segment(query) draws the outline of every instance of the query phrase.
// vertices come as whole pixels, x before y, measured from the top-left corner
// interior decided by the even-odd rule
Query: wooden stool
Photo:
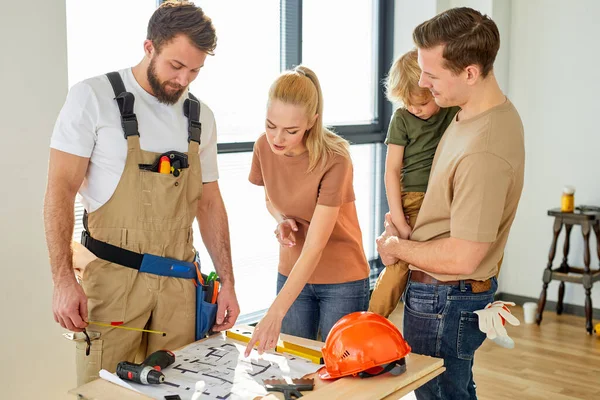
[[[537,324],[541,324],[542,316],[545,305],[548,285],[550,281],[555,280],[560,281],[556,311],[559,316],[562,312],[565,287],[565,282],[582,284],[585,290],[585,300],[586,330],[588,334],[592,335],[592,311],[591,290],[594,282],[600,280],[600,268],[590,271],[590,251],[589,247],[590,229],[594,230],[597,241],[597,252],[600,260],[600,207],[577,207],[574,213],[564,213],[559,209],[548,210],[548,215],[555,218],[553,229],[553,238],[549,254],[547,267],[543,275],[543,288],[539,299],[536,320]],[[584,268],[574,267],[569,266],[567,261],[570,245],[570,235],[573,225],[581,225],[584,242]],[[566,232],[563,250],[563,259],[561,264],[558,268],[552,269],[552,265],[556,251],[558,236],[564,224]]]

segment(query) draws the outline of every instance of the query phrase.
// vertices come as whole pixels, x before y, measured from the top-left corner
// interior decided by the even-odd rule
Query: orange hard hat
[[[366,377],[379,375],[398,368],[400,373],[405,371],[404,357],[412,350],[394,324],[384,317],[371,312],[354,312],[343,317],[332,327],[322,350],[325,366],[318,370],[320,379],[334,379],[349,375]]]

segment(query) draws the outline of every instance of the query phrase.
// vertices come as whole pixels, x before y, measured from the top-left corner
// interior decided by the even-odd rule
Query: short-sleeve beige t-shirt
[[[511,226],[515,216],[523,187],[525,154],[523,126],[519,114],[508,98],[504,103],[467,120],[459,120],[455,117],[440,141],[433,163],[428,188],[410,240],[425,241],[451,237],[478,242],[490,242],[491,246],[487,254],[475,272],[469,276],[428,274],[441,281],[464,279],[485,280],[496,275],[498,271],[498,263],[502,256]],[[412,264],[410,269],[420,269]]]
[[[264,187],[269,200],[276,210],[285,216],[296,220],[299,229],[295,233],[296,245],[292,247],[280,247],[279,272],[285,276],[289,275],[300,255],[304,244],[309,225],[317,205],[340,207],[339,214],[329,240],[324,249],[320,260],[308,283],[317,284],[326,284],[343,283],[367,278],[369,274],[369,266],[365,256],[362,241],[362,234],[358,223],[353,186],[353,169],[351,159],[341,156],[334,156],[323,166],[319,166],[307,174],[309,161],[308,152],[292,157],[273,154],[264,134],[255,142],[252,165],[249,177],[251,183]],[[277,244],[275,237],[273,245]]]

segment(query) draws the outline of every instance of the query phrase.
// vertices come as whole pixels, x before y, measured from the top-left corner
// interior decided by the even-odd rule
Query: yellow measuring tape
[[[120,325],[114,325],[106,323],[92,321],[88,321],[88,324],[106,327],[122,329],[134,331],[153,333],[157,334],[161,334],[163,337],[166,336],[166,333],[161,331],[157,331],[138,328],[131,327]]]
[[[321,351],[313,349],[303,346],[280,340],[274,351],[281,353],[286,353],[303,358],[307,359],[316,364],[324,364]],[[251,337],[237,329],[234,329],[226,331],[226,336],[232,339],[247,343],[250,341]]]

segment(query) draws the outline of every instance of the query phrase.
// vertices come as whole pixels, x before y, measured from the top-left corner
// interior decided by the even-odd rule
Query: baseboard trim
[[[500,293],[496,293],[496,300],[513,302],[518,305],[521,305],[526,302],[538,302],[538,298],[534,298],[507,293],[502,292]],[[571,304],[563,303],[563,313],[566,314],[580,316],[585,317],[585,310],[584,306]],[[557,302],[553,301],[546,301],[546,303],[544,311],[555,311]],[[600,308],[593,308],[592,313],[594,319],[600,319]]]

